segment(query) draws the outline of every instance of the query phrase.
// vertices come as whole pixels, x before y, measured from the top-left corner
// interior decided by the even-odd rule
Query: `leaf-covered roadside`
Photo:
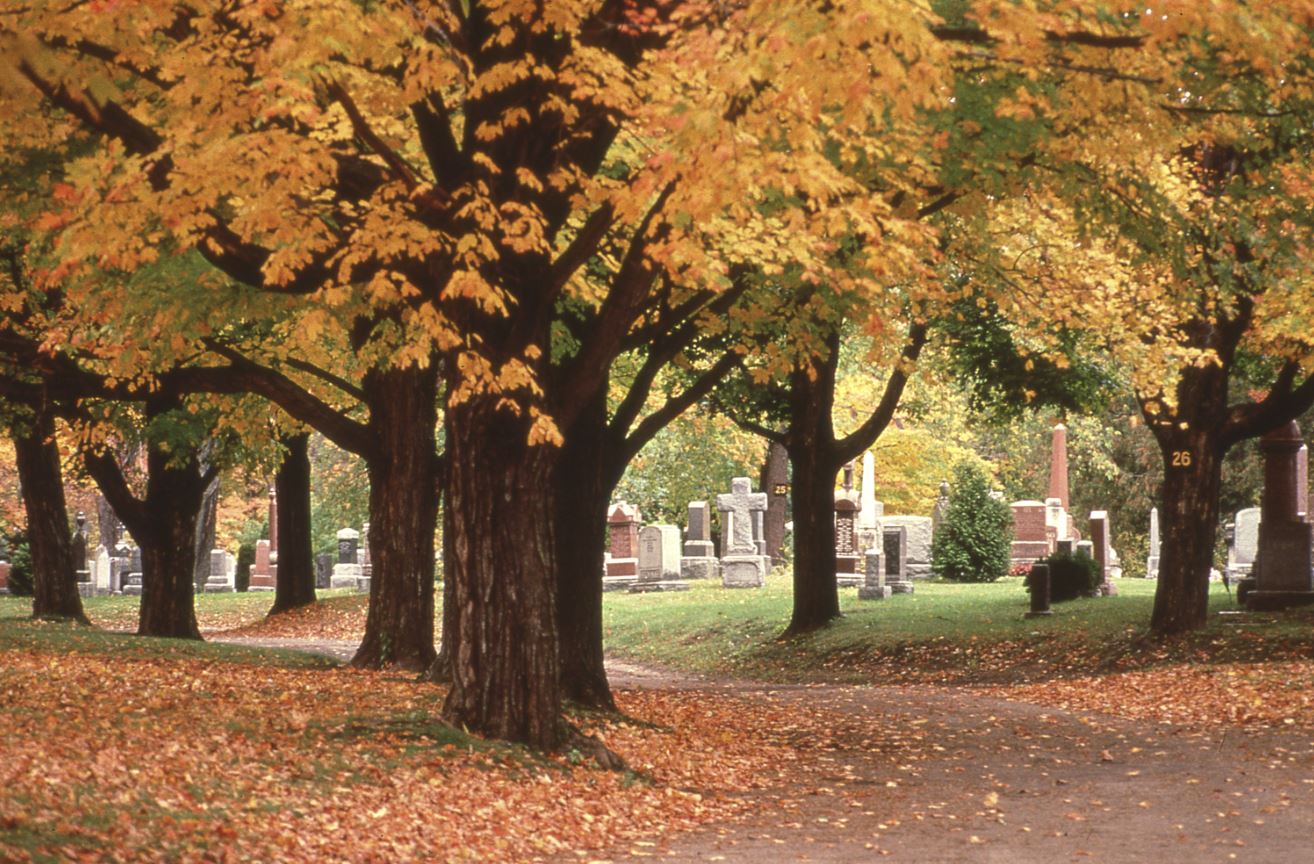
[[[620,703],[634,720],[588,717],[579,720],[626,757],[638,773],[602,771],[568,754],[546,760],[519,749],[488,745],[437,722],[442,691],[405,677],[341,668],[321,670],[197,659],[181,653],[153,658],[7,647],[0,659],[0,858],[7,860],[208,860],[235,861],[532,860],[567,850],[588,850],[727,817],[751,805],[742,792],[772,784],[801,757],[781,735],[779,714],[730,697],[695,694],[621,694]],[[52,626],[5,623],[6,628]]]

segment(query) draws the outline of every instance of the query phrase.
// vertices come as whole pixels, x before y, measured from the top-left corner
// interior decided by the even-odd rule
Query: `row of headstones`
[[[723,536],[723,553],[718,558],[711,536],[710,510],[706,500],[688,504],[688,528],[682,545],[679,526],[664,524],[641,526],[639,507],[622,502],[613,505],[609,512],[610,548],[604,559],[603,591],[629,590],[635,593],[688,590],[688,580],[721,578],[723,586],[729,588],[762,587],[771,568],[771,558],[767,554],[763,519],[767,506],[767,494],[752,492],[750,478],[741,477],[732,479],[731,492],[717,496],[717,507],[722,516]]]

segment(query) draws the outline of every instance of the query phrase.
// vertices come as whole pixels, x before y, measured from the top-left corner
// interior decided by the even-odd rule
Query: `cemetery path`
[[[731,862],[900,860],[922,862],[1177,862],[1267,862],[1312,860],[1314,849],[1314,743],[1308,730],[1201,730],[1042,707],[955,689],[924,686],[778,685],[688,677],[616,663],[610,666],[615,687],[699,690],[804,711],[816,720],[815,728],[786,730],[807,751],[792,782],[757,794],[759,806],[745,820],[617,849],[608,860],[724,861]]]
[[[779,731],[801,754],[781,784],[752,792],[754,806],[746,817],[683,834],[654,836],[600,854],[560,856],[559,861],[787,862],[905,861],[1034,864],[1057,862],[1280,862],[1313,860],[1314,849],[1314,738],[1307,729],[1203,729],[1038,706],[985,695],[967,688],[830,684],[780,685],[688,675],[613,661],[607,667],[616,690],[689,691],[778,707],[790,723]],[[217,636],[222,642],[310,651],[348,661],[357,646],[348,641]]]

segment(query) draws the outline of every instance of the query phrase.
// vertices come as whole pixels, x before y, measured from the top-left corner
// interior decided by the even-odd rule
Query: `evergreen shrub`
[[[1083,551],[1073,554],[1057,552],[1040,561],[1049,565],[1051,588],[1051,602],[1066,601],[1097,593],[1101,581],[1097,564],[1094,559]],[[1030,574],[1025,588],[1030,591]]]
[[[931,567],[936,576],[957,582],[994,582],[1008,573],[1010,561],[1011,527],[1011,512],[1007,504],[990,496],[987,478],[977,466],[969,462],[964,462],[955,467],[953,488],[944,521],[937,529],[932,542]]]

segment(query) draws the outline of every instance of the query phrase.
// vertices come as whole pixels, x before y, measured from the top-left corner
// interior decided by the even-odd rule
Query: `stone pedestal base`
[[[1099,595],[1104,597],[1117,596],[1118,592],[1117,586],[1113,582],[1105,580],[1099,587]]]
[[[658,581],[638,581],[629,587],[629,593],[672,592],[689,590],[689,584],[682,580],[662,580]]]
[[[1274,611],[1301,606],[1314,605],[1314,591],[1282,590],[1249,590],[1245,596],[1245,604],[1251,611]]]
[[[604,576],[602,580],[602,588],[603,592],[610,592],[627,590],[632,586],[637,583],[638,579],[637,574],[633,575]]]
[[[887,586],[893,594],[914,594],[914,586],[911,580],[900,579],[898,580],[892,580],[887,582]]]
[[[771,566],[770,558],[766,556],[748,555],[737,555],[721,558],[721,571],[723,587],[730,588],[750,588],[763,587]]]
[[[683,545],[683,556],[691,558],[711,558],[715,559],[715,545],[710,541],[686,541]]]
[[[361,591],[360,582],[365,581],[364,591],[368,591],[369,581],[364,575],[362,566],[358,564],[340,563],[334,565],[333,572],[330,582],[330,589],[347,589],[355,591]]]
[[[836,580],[837,586],[841,588],[854,587],[861,587],[865,582],[865,577],[855,573],[847,573],[841,572],[836,574]]]
[[[1048,617],[1053,615],[1052,610],[1041,610],[1037,611],[1029,611],[1024,614],[1024,618],[1029,618]]]
[[[887,585],[873,586],[869,586],[864,584],[858,588],[858,598],[861,600],[877,600],[889,598],[893,593],[891,587]]]
[[[142,595],[143,591],[142,580],[142,573],[127,573],[120,592],[125,595],[138,596]]]
[[[212,577],[206,581],[203,587],[203,593],[226,593],[235,591],[235,579],[231,577]]]
[[[680,562],[680,578],[686,580],[705,579],[712,579],[720,577],[720,565],[719,560],[713,557],[699,556],[695,557],[681,557]]]

